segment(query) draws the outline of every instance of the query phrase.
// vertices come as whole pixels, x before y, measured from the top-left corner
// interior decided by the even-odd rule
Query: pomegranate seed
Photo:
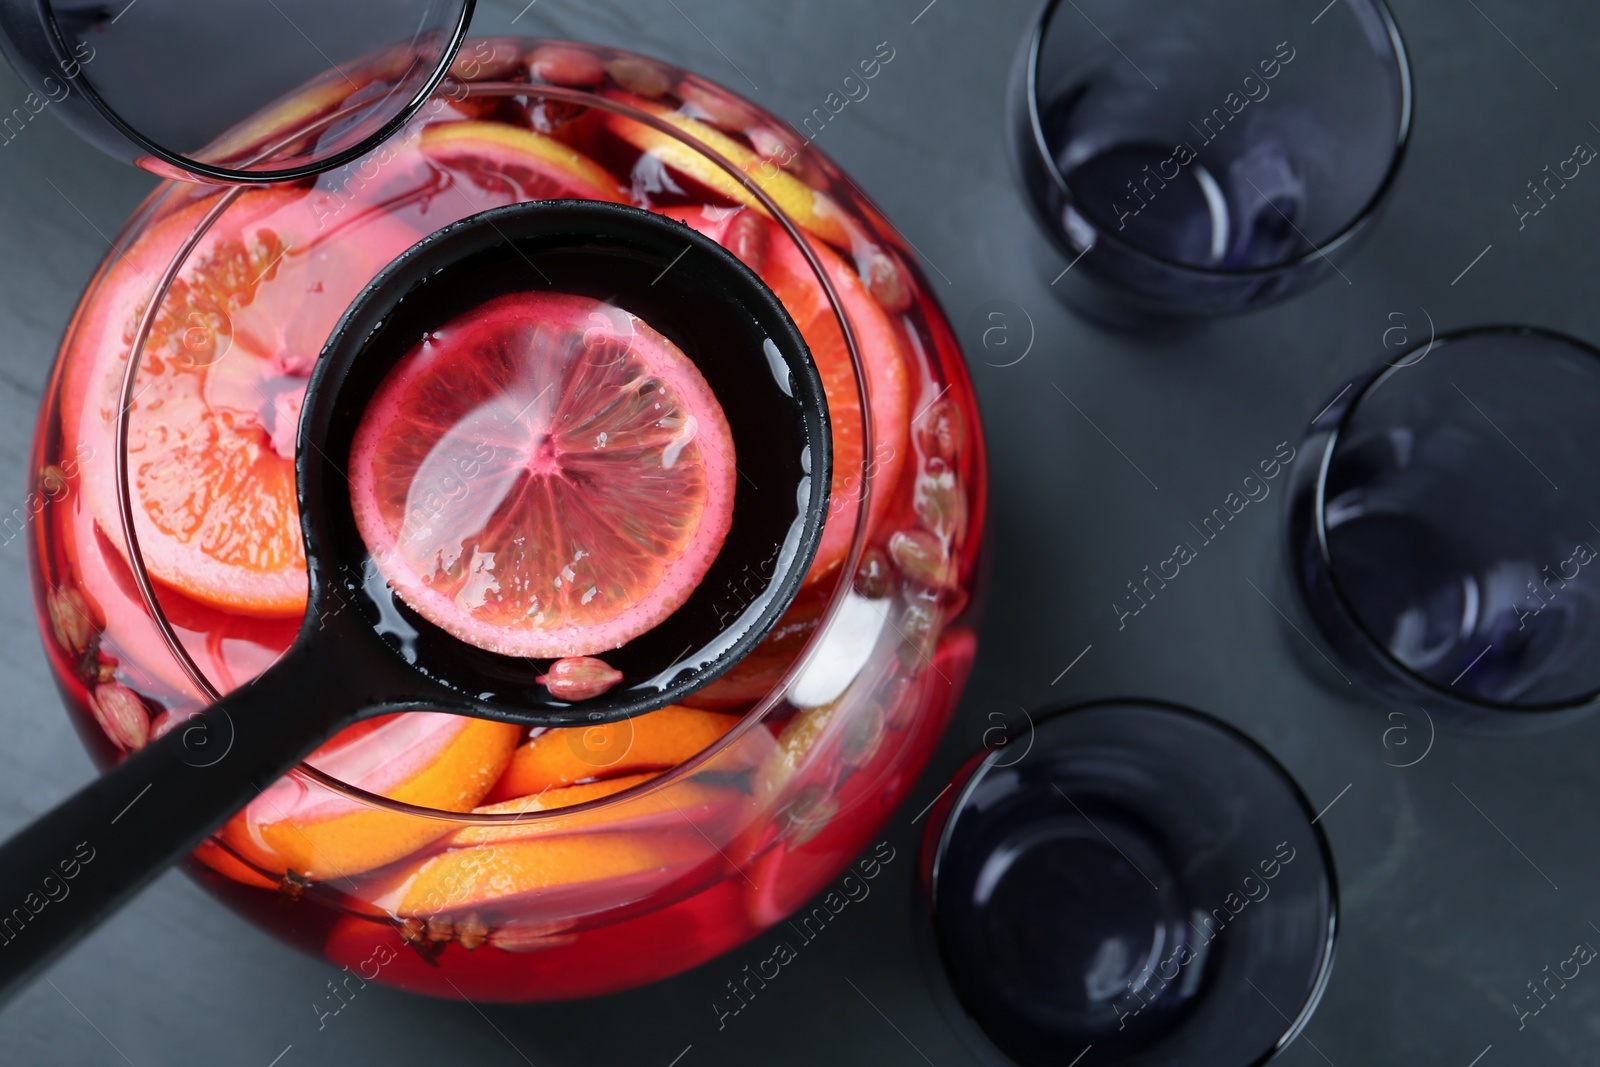
[[[604,65],[605,71],[622,87],[640,95],[648,97],[659,97],[671,88],[671,80],[665,71],[656,64],[636,58],[625,57],[610,61]]]
[[[149,732],[149,740],[154,741],[163,736],[179,723],[179,718],[170,710],[159,713],[152,721]]]
[[[912,294],[904,272],[889,254],[875,250],[870,257],[869,266],[865,280],[871,293],[885,310],[895,314],[909,308],[912,301]]]
[[[54,636],[61,646],[79,655],[87,650],[99,630],[81,593],[76,588],[62,587],[47,594],[47,606]]]
[[[899,650],[899,657],[903,666],[914,674],[920,674],[931,662],[930,658],[935,649],[942,625],[943,617],[935,591],[923,590],[908,601],[898,623],[898,630],[907,640]]]
[[[586,700],[602,694],[622,680],[623,674],[596,657],[581,656],[559,659],[552,664],[549,673],[536,677],[536,682],[545,686],[558,699],[572,701]]]
[[[895,531],[888,542],[889,554],[899,569],[909,578],[933,589],[945,589],[953,584],[954,572],[943,541],[933,533],[921,530]]]
[[[790,848],[798,848],[810,841],[823,829],[838,811],[838,799],[820,784],[811,784],[803,787],[777,817],[780,824],[780,836]]]
[[[854,589],[860,595],[869,599],[881,599],[891,594],[893,587],[893,579],[888,559],[883,550],[875,546],[869,546],[863,553],[854,581]]]
[[[140,698],[130,689],[118,683],[98,684],[89,697],[90,708],[106,735],[123,750],[132,751],[143,747],[149,738],[150,715]]]
[[[941,399],[931,406],[916,430],[917,443],[927,455],[951,463],[963,449],[965,441],[965,430],[961,411],[954,403],[946,399]]]
[[[582,87],[596,85],[603,80],[605,71],[601,61],[590,52],[573,48],[554,46],[544,46],[534,50],[529,63],[529,73],[536,79],[554,85]]]
[[[489,934],[489,928],[476,912],[469,912],[466,916],[454,923],[455,943],[471,952],[485,943]]]
[[[685,105],[684,110],[693,117],[703,119],[726,130],[741,132],[756,125],[756,116],[748,107],[724,91],[684,79],[678,83],[677,94]]]
[[[520,52],[516,46],[508,42],[477,41],[471,49],[463,48],[452,63],[450,73],[452,77],[464,81],[497,81],[506,78],[519,66]]]
[[[914,502],[916,513],[926,529],[940,537],[954,543],[964,540],[967,523],[967,500],[955,473],[946,461],[938,458],[929,458],[925,471],[917,477],[914,492]]]

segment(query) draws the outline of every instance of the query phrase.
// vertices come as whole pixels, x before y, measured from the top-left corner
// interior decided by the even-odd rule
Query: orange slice
[[[820,545],[807,580],[813,582],[833,574],[847,553],[859,508],[864,453],[861,418],[861,399],[847,345],[825,291],[798,246],[775,222],[756,219],[767,231],[767,239],[756,244],[767,251],[757,271],[783,304],[805,338],[823,382],[828,405],[834,451],[830,507]],[[892,490],[908,455],[911,400],[908,365],[899,337],[890,320],[854,271],[828,248],[814,241],[810,243],[843,304],[865,362],[875,433],[872,461],[873,493],[869,531],[879,526],[891,503]],[[739,252],[734,221],[741,212],[718,207],[675,207],[661,211]]]
[[[719,739],[739,721],[733,716],[670,705],[647,714],[609,724],[545,730],[517,749],[505,773],[487,797],[492,802],[531,795],[588,780],[672,768],[695,755]]]
[[[313,765],[340,780],[397,801],[448,811],[467,811],[480,802],[507,765],[521,731],[517,726],[436,713],[408,713],[373,720],[344,731],[312,757]],[[222,828],[222,839],[241,856],[267,871],[287,870],[317,880],[345,877],[387,864],[452,831],[447,821],[382,810],[291,777],[279,780]]]
[[[285,189],[248,191],[224,212],[187,260],[159,310],[142,360],[130,413],[129,460],[136,528],[149,569],[157,579],[208,605],[266,616],[291,616],[303,613],[306,584],[295,495],[292,453],[300,399],[310,369],[336,319],[379,268],[416,239],[416,231],[392,219],[366,217],[335,242],[320,236],[318,217],[325,195]],[[145,285],[129,280],[135,301],[115,300],[104,322],[87,322],[80,343],[97,345],[81,425],[85,441],[114,455],[113,431],[128,350],[142,309],[138,296],[163,272],[176,242],[168,232],[193,224],[192,211],[182,211],[157,226],[133,251]],[[115,489],[109,478],[90,481],[85,490],[102,529],[119,529]]]
[[[559,834],[541,839],[498,842],[447,851],[424,860],[404,872],[389,891],[376,899],[374,903],[397,916],[431,916],[444,911],[476,907],[526,894],[632,876],[666,873],[673,867],[701,857],[706,846],[695,847],[681,835],[615,833]]]
[[[743,795],[739,790],[689,779],[651,792],[611,809],[599,809],[566,817],[505,824],[470,826],[455,833],[448,841],[452,847],[520,840],[552,833],[597,832],[610,828],[637,831],[658,824],[667,828],[701,826],[715,805],[731,803]],[[549,789],[540,793],[474,809],[483,814],[530,813],[554,810],[613,795],[659,776],[655,772],[622,776],[585,784]]]

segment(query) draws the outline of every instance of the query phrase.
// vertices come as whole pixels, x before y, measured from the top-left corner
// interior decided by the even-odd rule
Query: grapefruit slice
[[[480,802],[507,765],[521,732],[518,726],[437,713],[414,712],[376,718],[344,730],[309,759],[314,766],[342,781],[401,802],[448,811],[469,811]],[[289,776],[273,784],[222,828],[221,839],[242,858],[267,871],[288,871],[317,880],[346,877],[387,864],[452,831],[449,822],[379,809]]]
[[[620,185],[609,172],[565,143],[537,132],[496,122],[463,121],[430,124],[422,131],[419,145],[424,156],[463,178],[477,189],[504,202],[553,198],[593,199],[619,203],[628,202]]]
[[[806,340],[822,380],[829,408],[834,453],[830,508],[808,583],[833,575],[847,553],[859,509],[864,451],[861,420],[861,399],[848,349],[828,297],[796,243],[774,221],[756,219],[769,232],[759,273],[787,309]],[[910,389],[908,364],[895,327],[852,269],[826,246],[814,241],[809,243],[840,297],[865,361],[876,438],[873,450],[873,494],[869,532],[882,521],[909,450]],[[660,210],[739,253],[734,221],[743,210],[713,207],[674,207]]]
[[[556,293],[517,293],[490,300],[435,331],[391,370],[366,410],[352,443],[350,473],[355,520],[384,578],[414,609],[459,639],[501,654],[536,658],[582,656],[616,648],[665,619],[685,601],[712,564],[731,525],[736,476],[732,433],[712,392],[694,364],[666,338],[626,311],[590,298]]]
[[[734,716],[670,705],[628,720],[586,727],[547,729],[518,748],[505,773],[487,797],[491,802],[565,788],[592,779],[669,769],[690,758],[720,739],[739,720]]]

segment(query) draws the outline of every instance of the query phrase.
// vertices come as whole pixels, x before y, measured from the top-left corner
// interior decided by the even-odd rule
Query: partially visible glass
[[[105,151],[163,176],[220,182],[264,182],[305,177],[369,152],[421,107],[448,70],[471,19],[473,0],[272,0],[266,3],[215,3],[208,0],[117,0],[108,4],[75,0],[3,0],[0,4],[0,43],[20,76],[73,128]]]
[[[1364,231],[1398,168],[1407,141],[1412,107],[1409,65],[1397,26],[1382,0],[1340,0],[1319,13],[1256,0],[1050,0],[1028,34],[1014,64],[1008,94],[1008,138],[1015,167],[1030,207],[1065,259],[1054,283],[1077,308],[1094,317],[1128,325],[1150,316],[1182,317],[1243,311],[1288,297],[1338,269],[1332,260]]]
[[[1443,337],[1344,386],[1312,424],[1290,493],[1289,534],[1294,571],[1310,612],[1342,667],[1407,710],[1437,711],[1464,725],[1508,730],[1561,723],[1593,710],[1600,687],[1600,468],[1592,460],[1600,451],[1600,351],[1572,338],[1530,328],[1479,328]]]
[[[1235,729],[1205,714],[1153,701],[1119,699],[1060,711],[971,761],[959,772],[929,820],[923,847],[923,883],[933,936],[924,942],[936,957],[926,969],[948,1018],[984,1067],[1252,1067],[1270,1061],[1298,1035],[1316,1008],[1332,970],[1338,892],[1332,854],[1306,797],[1270,754]]]

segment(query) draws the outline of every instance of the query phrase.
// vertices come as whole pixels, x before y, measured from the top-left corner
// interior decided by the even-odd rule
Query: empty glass
[[[1007,124],[1013,160],[1031,207],[1067,259],[1053,283],[1082,311],[1114,320],[1241,311],[1286,297],[1337,269],[1332,258],[1362,232],[1398,168],[1408,134],[1412,106],[1409,67],[1397,26],[1381,0],[1336,0],[1322,10],[1252,0],[1049,0],[1012,67]]]
[[[0,0],[0,43],[12,65],[33,90],[27,110],[34,115],[49,107],[85,138],[111,154],[164,176],[227,182],[286,180],[320,172],[364,154],[392,133],[425,102],[451,65],[471,17],[474,0],[281,0],[223,4],[203,0]],[[288,125],[301,131],[293,140],[274,139]],[[7,125],[5,139],[20,132]]]
[[[928,967],[951,1018],[982,1063],[1087,1067],[1242,1067],[1266,1062],[1294,1038],[1312,1014],[1330,974],[1337,907],[1332,857],[1307,801],[1284,770],[1265,751],[1228,725],[1194,711],[1147,701],[1115,701],[1066,711],[968,763],[945,795],[928,828],[923,860],[940,966]]]
[[[1600,686],[1600,468],[1592,459],[1600,453],[1600,351],[1570,338],[1528,328],[1483,328],[1440,338],[1422,351],[1348,384],[1313,422],[1292,493],[1289,529],[1297,576],[1313,618],[1345,668],[1402,703],[1478,724],[1504,726],[1563,721],[1591,708]]]

